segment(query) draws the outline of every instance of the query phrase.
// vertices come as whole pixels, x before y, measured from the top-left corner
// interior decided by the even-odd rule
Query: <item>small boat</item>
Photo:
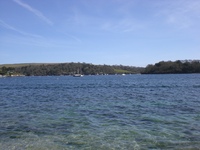
[[[80,69],[77,69],[77,72],[73,74],[73,77],[82,77],[84,76],[80,73]]]
[[[83,77],[83,75],[81,74],[74,74],[73,77]]]

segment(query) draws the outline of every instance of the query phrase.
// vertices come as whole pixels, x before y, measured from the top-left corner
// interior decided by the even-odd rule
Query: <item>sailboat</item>
[[[79,69],[78,69],[76,74],[73,75],[73,77],[83,77],[83,75],[79,73]]]
[[[73,77],[83,77],[83,75],[81,74],[74,74]]]

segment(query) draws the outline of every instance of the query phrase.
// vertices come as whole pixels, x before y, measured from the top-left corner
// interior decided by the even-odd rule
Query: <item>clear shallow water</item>
[[[200,149],[200,74],[192,74],[188,75],[138,75],[116,76],[85,76],[81,78],[76,78],[67,76],[51,77],[24,77],[0,78],[0,149],[19,150],[23,149],[32,150],[44,150],[48,149],[53,150],[70,149],[75,150],[80,149],[87,150],[100,149],[105,150],[114,149],[118,150],[161,149]]]

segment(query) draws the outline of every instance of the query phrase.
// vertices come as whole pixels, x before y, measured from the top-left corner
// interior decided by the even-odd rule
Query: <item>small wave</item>
[[[193,88],[200,88],[200,85],[193,85]]]

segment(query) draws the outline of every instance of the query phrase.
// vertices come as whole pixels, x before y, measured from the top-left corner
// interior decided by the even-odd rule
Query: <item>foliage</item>
[[[182,61],[178,60],[174,62],[170,61],[165,62],[163,61],[159,62],[154,65],[148,65],[142,73],[145,74],[168,74],[172,73],[176,74],[181,73],[200,73],[200,61],[198,60],[186,60]]]
[[[0,75],[3,75],[12,76],[10,75],[14,72],[15,68],[11,67],[7,67],[3,66],[0,70]]]
[[[18,64],[17,67],[13,67],[12,70],[15,74],[22,74],[28,76],[41,76],[64,75],[72,75],[76,73],[78,73],[86,75],[107,74],[113,74],[120,73],[118,74],[127,73],[140,73],[143,68],[137,67],[124,66],[120,65],[119,66],[115,65],[116,66],[102,65],[96,65],[84,63],[61,63],[57,64],[32,64],[22,65]],[[4,75],[7,73],[10,67],[6,68],[5,66],[1,68],[3,69],[2,70],[1,74]],[[14,66],[16,65],[11,65]]]
[[[173,62],[171,61],[166,61],[168,62],[162,61],[157,63],[153,65],[149,65],[145,68],[119,65],[112,65],[114,66],[106,65],[96,65],[85,63],[71,63],[43,64],[11,64],[3,66],[2,64],[0,67],[0,75],[4,75],[9,76],[16,74],[20,75],[33,76],[43,76],[64,75],[72,75],[78,73],[86,75],[95,75],[100,74],[98,75],[109,74],[135,74],[139,73],[146,74],[155,74],[186,73],[200,73],[200,61],[198,60],[188,60],[182,61],[178,60]]]

